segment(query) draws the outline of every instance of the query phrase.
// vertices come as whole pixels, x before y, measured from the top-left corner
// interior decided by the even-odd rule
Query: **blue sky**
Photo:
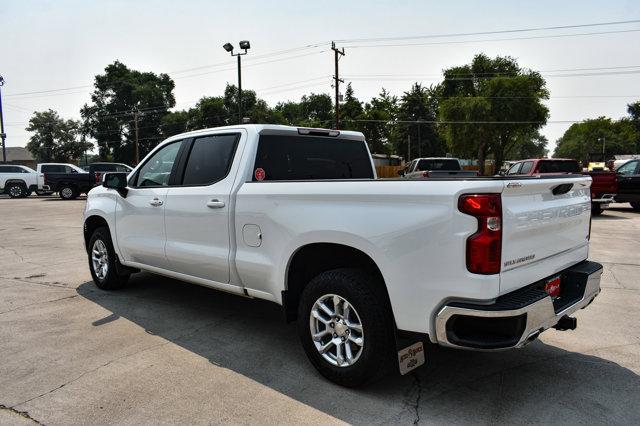
[[[227,81],[236,82],[235,64],[221,46],[225,41],[251,40],[252,47],[243,67],[243,87],[253,89],[270,104],[289,99],[295,100],[308,91],[331,93],[330,77],[333,72],[333,56],[329,48],[329,40],[477,32],[640,19],[640,1],[459,1],[451,2],[417,1],[286,2],[282,1],[102,1],[23,1],[4,1],[0,10],[0,74],[4,75],[3,99],[8,146],[24,146],[30,135],[24,130],[32,111],[51,108],[68,118],[79,118],[79,108],[89,100],[90,85],[94,76],[116,59],[135,69],[169,73],[194,68],[198,70],[175,73],[177,108],[188,108],[203,96],[221,94]],[[623,25],[512,34],[419,40],[409,42],[465,41],[453,44],[383,47],[346,47],[346,56],[341,61],[341,72],[349,82],[350,75],[357,96],[365,101],[376,95],[383,86],[398,96],[415,81],[433,85],[444,68],[469,62],[476,53],[514,56],[522,66],[546,72],[550,98],[551,122],[542,130],[552,144],[571,124],[561,122],[604,116],[619,118],[626,114],[626,103],[640,99],[640,74],[626,73],[590,76],[553,77],[557,70],[591,68],[640,66],[640,32],[633,32],[522,40],[485,41],[491,39],[640,29],[640,23]],[[276,56],[261,56],[275,51],[324,42],[317,47]],[[19,93],[74,87],[65,91],[23,95]]]

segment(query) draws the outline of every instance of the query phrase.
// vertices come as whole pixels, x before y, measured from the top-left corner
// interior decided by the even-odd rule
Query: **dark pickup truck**
[[[591,176],[592,180],[591,192],[592,200],[592,215],[599,215],[613,202],[618,190],[618,180],[615,172],[599,171],[583,172],[581,168],[580,164],[577,160],[569,159],[541,158],[543,159],[529,159],[516,162],[503,174],[507,176],[527,176],[546,175],[569,174],[582,174]]]
[[[57,192],[62,199],[67,200],[71,200],[76,198],[81,194],[87,194],[92,188],[101,183],[101,179],[105,172],[124,172],[128,173],[133,169],[125,164],[117,163],[109,163],[103,162],[101,163],[93,163],[89,165],[86,173],[73,172],[69,173],[44,173],[44,181],[49,187],[52,192]]]
[[[640,211],[640,160],[631,160],[618,167],[616,171],[618,183],[618,190],[614,200],[623,203],[628,202],[635,211]]]

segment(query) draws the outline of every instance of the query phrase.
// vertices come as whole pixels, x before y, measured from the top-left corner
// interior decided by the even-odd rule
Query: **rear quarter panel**
[[[500,192],[504,185],[499,181],[477,180],[441,181],[368,180],[362,181],[245,182],[237,193],[235,223],[237,247],[235,262],[240,279],[250,294],[281,303],[281,290],[286,288],[287,269],[292,256],[304,245],[321,242],[342,244],[360,250],[373,259],[384,277],[397,325],[400,329],[434,334],[430,319],[445,300],[450,298],[487,300],[496,297],[499,291],[499,275],[483,276],[467,273],[465,259],[465,240],[478,228],[476,219],[458,212],[457,201],[460,193]],[[248,224],[258,225],[262,234],[261,247],[251,247],[243,241],[243,227]]]

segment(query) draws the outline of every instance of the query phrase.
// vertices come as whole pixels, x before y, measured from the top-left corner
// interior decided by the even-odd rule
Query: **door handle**
[[[206,205],[210,208],[223,208],[225,205],[224,201],[221,201],[217,199],[213,199],[206,203]]]
[[[159,206],[163,205],[163,201],[157,198],[154,198],[148,202],[152,206]]]

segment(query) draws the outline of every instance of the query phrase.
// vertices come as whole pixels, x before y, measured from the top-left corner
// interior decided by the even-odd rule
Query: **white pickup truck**
[[[264,299],[282,305],[287,319],[297,321],[302,344],[312,364],[328,379],[345,386],[360,386],[386,373],[395,364],[403,374],[425,362],[424,341],[454,348],[492,350],[522,347],[550,327],[573,330],[577,321],[568,315],[588,305],[599,294],[602,265],[587,261],[590,231],[590,176],[459,178],[437,178],[426,180],[378,179],[362,133],[268,125],[241,125],[198,131],[174,136],[161,143],[130,173],[107,173],[102,185],[89,192],[84,215],[84,234],[90,270],[97,287],[112,290],[125,284],[131,273],[143,270],[248,297]]]
[[[33,192],[44,193],[48,190],[48,186],[44,185],[44,175],[28,167],[20,165],[0,164],[0,193],[6,193],[12,198],[20,198],[29,196]]]

